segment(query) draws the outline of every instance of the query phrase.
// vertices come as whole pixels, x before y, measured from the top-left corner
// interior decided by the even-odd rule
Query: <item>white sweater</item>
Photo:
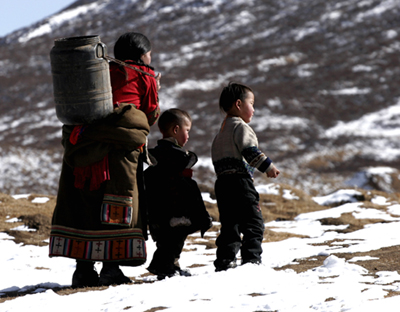
[[[262,172],[267,172],[272,169],[273,165],[271,160],[262,152],[258,148],[258,142],[257,137],[253,129],[239,117],[232,117],[228,116],[224,121],[219,132],[214,139],[211,151],[214,168],[217,175],[218,176],[225,174],[242,174],[249,175],[252,179],[255,168],[256,168]]]

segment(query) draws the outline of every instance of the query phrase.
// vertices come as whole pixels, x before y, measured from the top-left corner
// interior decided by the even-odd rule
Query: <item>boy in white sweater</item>
[[[254,94],[251,88],[242,84],[230,83],[221,93],[219,104],[221,110],[227,113],[221,127],[212,144],[212,159],[217,178],[215,185],[215,190],[221,222],[221,231],[216,241],[217,249],[217,258],[214,262],[217,271],[221,271],[236,267],[236,254],[241,250],[242,264],[250,263],[261,264],[262,244],[264,229],[264,224],[259,203],[259,195],[253,184],[253,173],[256,168],[271,178],[276,178],[280,172],[263,152],[259,150],[257,137],[254,131],[248,124],[251,120],[254,112]]]

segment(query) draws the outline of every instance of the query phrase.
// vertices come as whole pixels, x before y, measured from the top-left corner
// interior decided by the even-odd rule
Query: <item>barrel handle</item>
[[[107,48],[105,44],[101,42],[97,44],[96,49],[96,57],[99,58],[105,58],[103,57],[107,55]]]
[[[119,60],[106,55],[102,57],[108,61],[113,62],[114,62],[123,66],[130,68],[134,70],[142,73],[151,77],[155,78],[157,77],[147,72],[143,71],[138,68],[137,68]]]

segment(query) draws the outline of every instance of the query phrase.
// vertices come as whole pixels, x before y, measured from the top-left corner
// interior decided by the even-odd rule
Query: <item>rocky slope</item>
[[[214,1],[187,0],[169,1],[79,0],[61,12],[38,23],[22,29],[0,39],[0,190],[7,193],[34,192],[56,194],[62,150],[60,144],[60,123],[55,116],[49,55],[55,38],[98,34],[108,47],[109,55],[113,56],[113,44],[119,35],[127,31],[138,31],[147,35],[153,43],[153,66],[163,75],[160,96],[162,109],[178,106],[189,111],[195,118],[188,147],[203,158],[196,177],[203,183],[211,185],[214,178],[209,168],[209,147],[222,119],[218,109],[218,99],[221,88],[230,81],[239,81],[250,85],[256,93],[256,114],[251,124],[258,133],[260,145],[282,170],[280,181],[315,193],[324,193],[348,183],[381,189],[374,180],[380,179],[382,171],[386,173],[386,191],[397,191],[400,148],[398,126],[400,121],[399,80],[400,67],[398,55],[400,48],[400,2],[393,0],[336,1],[304,0],[261,1],[224,0]],[[153,145],[158,136],[155,126],[150,141]],[[386,166],[372,174],[368,167]],[[261,183],[266,181],[259,174],[257,178]]]

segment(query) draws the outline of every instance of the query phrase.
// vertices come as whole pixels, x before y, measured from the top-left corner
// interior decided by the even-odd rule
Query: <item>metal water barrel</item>
[[[105,44],[101,42],[99,36],[84,36],[82,37],[74,37],[55,39],[54,46],[50,51],[51,68],[53,80],[54,102],[55,100],[57,117],[64,125],[74,125],[89,124],[105,117],[113,111],[112,94],[108,61],[103,58],[107,53],[107,48]]]

